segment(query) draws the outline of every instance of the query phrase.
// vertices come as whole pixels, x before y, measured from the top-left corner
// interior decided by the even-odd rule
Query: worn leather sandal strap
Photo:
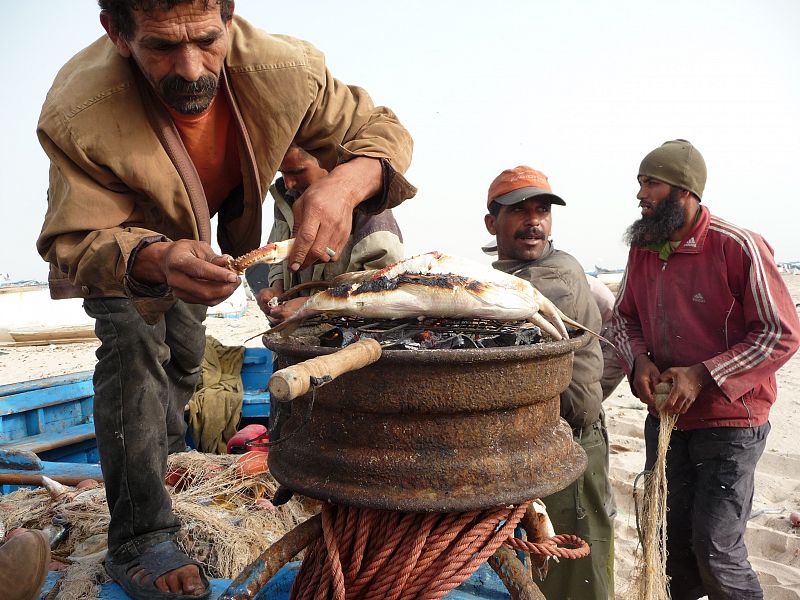
[[[109,554],[106,558],[106,569],[109,574],[123,589],[130,596],[136,600],[204,600],[210,596],[211,589],[202,564],[188,557],[178,546],[174,540],[166,540],[143,549],[139,555],[126,562],[115,562],[113,557]],[[199,596],[162,592],[155,585],[156,580],[166,573],[187,565],[198,565],[201,579],[206,588],[205,592]],[[138,583],[131,578],[139,570],[145,571]]]

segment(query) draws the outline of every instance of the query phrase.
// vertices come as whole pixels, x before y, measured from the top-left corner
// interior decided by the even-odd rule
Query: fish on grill
[[[335,281],[336,285],[312,296],[292,317],[272,328],[272,332],[291,330],[304,320],[319,315],[334,317],[343,316],[380,319],[398,319],[420,317],[433,317],[459,319],[488,319],[500,321],[526,320],[534,323],[554,339],[568,338],[564,322],[583,327],[566,318],[551,302],[526,280],[480,264],[435,252],[431,252],[404,259],[383,269],[357,273],[349,273]]]

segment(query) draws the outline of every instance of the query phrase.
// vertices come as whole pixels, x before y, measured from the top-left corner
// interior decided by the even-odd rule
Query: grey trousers
[[[96,353],[98,361],[94,374],[94,418],[98,448],[111,518],[108,533],[108,547],[112,555],[134,541],[176,532],[180,527],[164,484],[167,454],[186,449],[184,411],[198,381],[205,345],[205,306],[191,305],[178,301],[156,325],[147,325],[127,299],[85,299],[84,310],[96,320],[95,331],[101,343]]]
[[[673,430],[667,457],[666,473],[668,493],[667,534],[667,574],[671,577],[670,592],[673,600],[695,600],[707,595],[710,600],[762,600],[763,593],[756,575],[749,562],[743,535],[751,512],[754,490],[754,471],[765,446],[770,424],[766,423],[760,427],[748,428],[719,427],[686,431]],[[658,444],[659,419],[649,414],[645,423],[646,469],[650,470],[655,463]]]

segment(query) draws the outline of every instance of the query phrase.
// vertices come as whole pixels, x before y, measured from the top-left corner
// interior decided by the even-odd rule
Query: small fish
[[[536,499],[531,503],[530,510],[530,514],[526,514],[526,530],[529,536],[529,540],[535,543],[541,543],[552,538],[556,535],[545,505],[540,499]],[[555,562],[559,562],[558,558],[539,555],[530,555],[531,565],[538,578],[542,581],[546,578],[549,570],[549,559],[552,558]]]

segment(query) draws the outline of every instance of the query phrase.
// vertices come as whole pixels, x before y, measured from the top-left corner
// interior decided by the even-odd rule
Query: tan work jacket
[[[211,242],[209,211],[200,180],[169,116],[133,62],[120,56],[111,41],[105,36],[74,56],[59,72],[44,102],[38,126],[39,140],[51,161],[47,212],[36,248],[51,266],[49,279],[52,298],[130,296],[143,316],[157,316],[174,302],[168,290],[162,298],[141,298],[129,286],[125,274],[132,251],[145,239],[193,239]],[[412,140],[390,109],[374,106],[365,90],[337,82],[326,68],[323,54],[306,42],[261,31],[238,17],[234,18],[220,93],[227,94],[239,132],[239,150],[243,181],[219,210],[218,241],[223,252],[236,256],[259,246],[262,227],[260,204],[292,139],[313,154],[327,170],[358,155],[388,159],[394,171],[385,180],[382,206],[359,206],[372,213],[398,205],[416,191],[401,175],[411,162]]]

